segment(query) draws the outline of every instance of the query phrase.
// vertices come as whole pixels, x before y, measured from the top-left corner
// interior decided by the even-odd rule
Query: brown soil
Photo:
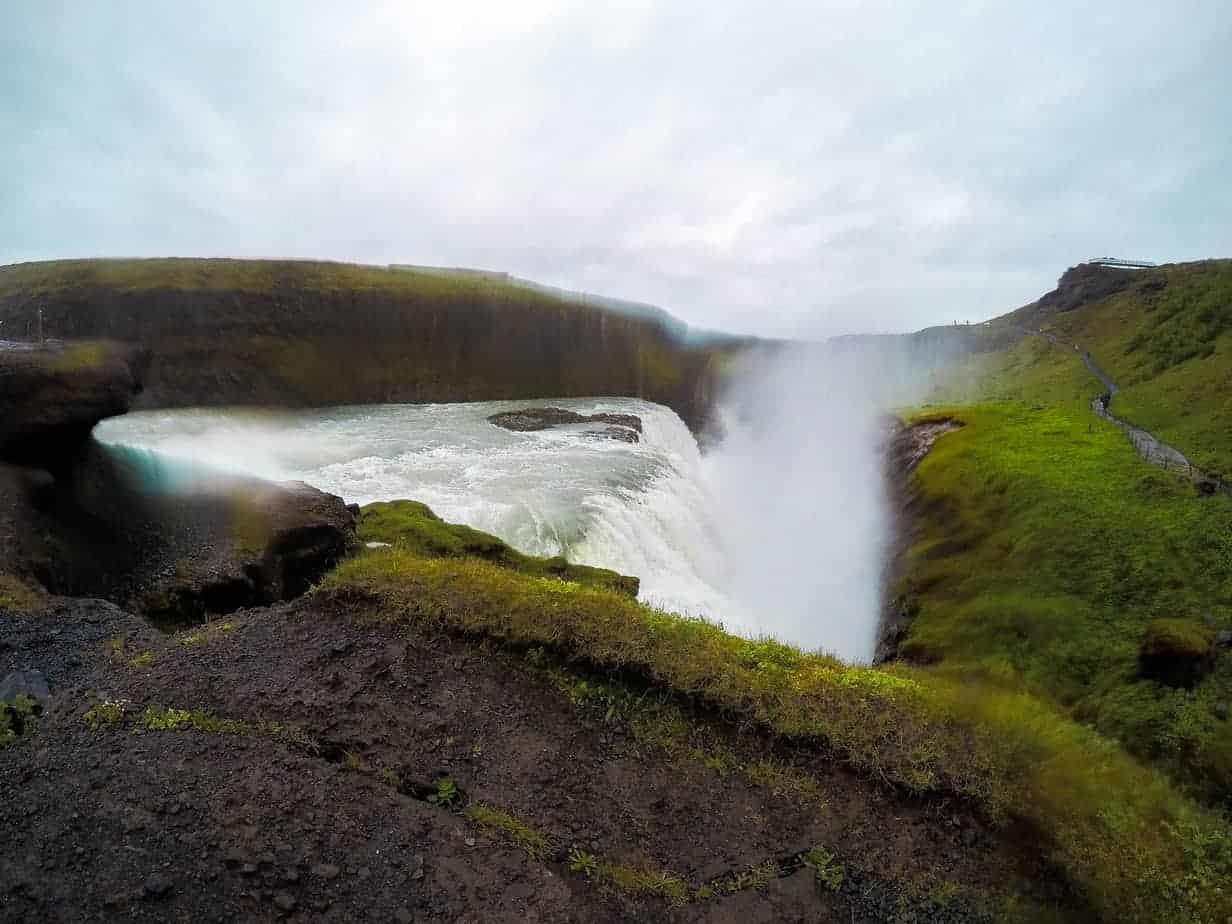
[[[977,893],[1050,881],[1011,832],[995,831],[961,805],[910,800],[808,752],[773,748],[778,761],[812,773],[823,787],[824,805],[804,801],[693,759],[674,759],[604,714],[577,706],[545,672],[520,654],[393,624],[360,622],[311,598],[236,615],[196,636],[159,636],[140,621],[101,601],[63,601],[42,615],[0,618],[0,672],[36,668],[46,675],[53,697],[34,734],[0,753],[0,828],[7,846],[0,876],[0,918],[7,920],[167,920],[592,921],[844,921],[981,921],[968,899],[946,899],[947,881]],[[764,886],[675,906],[661,898],[614,891],[568,865],[573,846],[610,862],[667,869],[694,887],[776,860]],[[496,805],[552,837],[552,847],[538,860],[457,812],[424,799],[443,775],[457,781],[460,802]],[[139,715],[147,705],[209,710],[217,717],[296,726],[302,734],[146,730]],[[842,888],[826,890],[794,856],[823,844],[846,869]],[[702,714],[694,725],[740,753],[765,755],[767,742]],[[102,698],[129,701],[124,721],[92,730],[81,715]]]

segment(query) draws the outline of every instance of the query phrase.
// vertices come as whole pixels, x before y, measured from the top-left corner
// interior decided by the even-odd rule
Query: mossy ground
[[[481,559],[525,574],[558,578],[589,587],[612,589],[636,595],[638,581],[610,570],[568,563],[563,557],[539,558],[520,553],[495,536],[464,525],[444,522],[425,504],[409,500],[370,503],[363,508],[357,531],[363,542],[384,542],[420,556],[433,557],[469,557]]]
[[[1148,624],[1140,651],[1143,655],[1160,656],[1175,656],[1191,658],[1201,658],[1211,654],[1215,633],[1210,627],[1192,620],[1164,618],[1159,618]]]

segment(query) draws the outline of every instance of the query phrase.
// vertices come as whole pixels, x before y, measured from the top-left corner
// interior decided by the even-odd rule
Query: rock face
[[[157,515],[147,522],[144,545],[156,544],[164,549],[158,569],[137,569],[122,593],[127,593],[129,607],[159,622],[173,625],[197,623],[210,615],[291,599],[307,591],[324,574],[358,547],[354,516],[342,499],[299,482],[278,484],[235,478],[165,504],[153,505]]]
[[[55,470],[64,468],[73,449],[85,439],[98,421],[127,412],[132,398],[142,390],[143,373],[149,357],[139,348],[107,341],[89,341],[38,349],[22,349],[15,345],[0,345],[0,460]]]
[[[30,339],[41,307],[47,331],[65,338],[106,337],[147,346],[153,355],[137,407],[260,405],[293,407],[393,402],[443,402],[618,395],[644,398],[673,408],[694,432],[702,432],[711,417],[727,356],[757,342],[744,337],[695,336],[668,317],[615,311],[596,303],[477,276],[319,262],[170,259],[122,261],[57,261],[0,268],[0,330]]]
[[[126,412],[131,398],[141,390],[146,355],[140,349],[108,342],[81,342],[42,349],[0,348],[0,574],[30,588],[36,583],[55,594],[104,598],[157,619],[179,622],[298,596],[356,545],[355,516],[340,499],[300,483],[277,485],[251,479],[223,478],[183,494],[150,494],[120,457],[94,441],[89,432],[99,420]]]
[[[1099,301],[1127,287],[1136,279],[1141,278],[1136,270],[1089,264],[1081,264],[1065,271],[1058,281],[1057,288],[1041,297],[1036,304],[1043,311],[1069,312],[1084,305]]]
[[[610,438],[632,443],[638,442],[644,426],[637,415],[616,413],[599,413],[591,415],[583,415],[569,410],[556,407],[540,407],[498,413],[487,417],[490,422],[505,429],[518,432],[538,431],[564,425],[596,423],[609,425],[599,430],[593,431],[593,435],[604,438]]]
[[[889,420],[884,445],[884,473],[887,495],[891,500],[890,507],[894,514],[890,545],[886,557],[886,569],[882,585],[886,589],[873,663],[883,663],[897,657],[899,646],[906,637],[912,621],[918,613],[918,605],[910,594],[897,592],[896,586],[900,577],[900,559],[911,541],[913,508],[916,500],[912,485],[911,474],[941,436],[963,425],[949,416],[904,424],[897,420]]]

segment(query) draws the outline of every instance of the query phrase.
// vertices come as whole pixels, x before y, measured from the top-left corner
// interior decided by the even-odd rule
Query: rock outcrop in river
[[[592,431],[596,436],[634,443],[638,442],[643,429],[642,420],[637,415],[618,413],[600,413],[585,415],[557,407],[541,407],[502,412],[489,416],[488,421],[501,428],[517,432],[537,431],[564,425],[585,424],[604,424],[603,428]]]

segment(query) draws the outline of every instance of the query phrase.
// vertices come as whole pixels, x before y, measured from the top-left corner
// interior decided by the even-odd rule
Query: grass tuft
[[[494,833],[516,846],[524,850],[532,860],[543,862],[550,858],[554,851],[551,841],[548,836],[502,809],[484,802],[472,802],[463,809],[463,814],[467,819],[481,828]]]

